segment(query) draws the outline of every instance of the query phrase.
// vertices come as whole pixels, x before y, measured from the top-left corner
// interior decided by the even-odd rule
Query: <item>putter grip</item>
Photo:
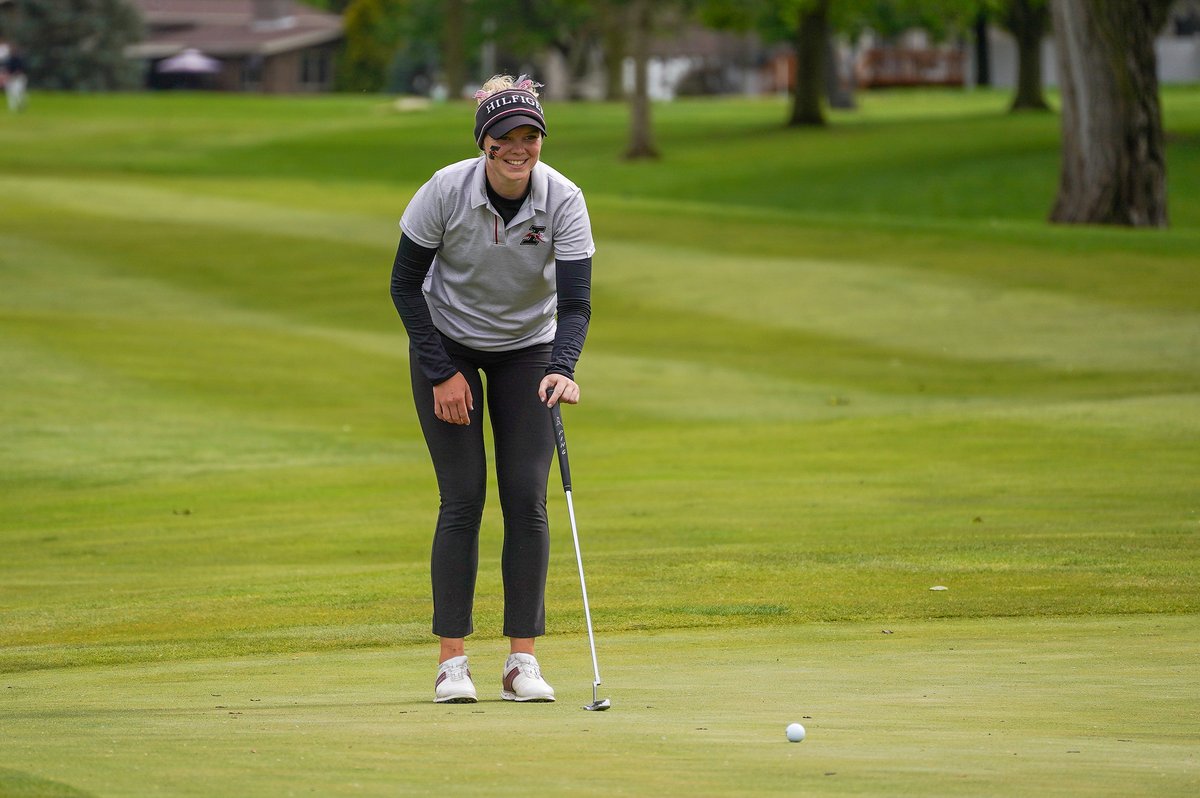
[[[571,481],[566,441],[560,405],[556,403],[550,410],[559,465],[564,491],[571,491]]]

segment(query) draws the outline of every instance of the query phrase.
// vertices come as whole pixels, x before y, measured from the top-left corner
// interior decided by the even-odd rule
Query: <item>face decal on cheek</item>
[[[489,135],[485,136],[483,155],[488,177],[492,186],[506,195],[517,196],[527,188],[533,169],[539,160],[542,138],[540,131],[533,126],[525,125],[506,132],[498,138]]]

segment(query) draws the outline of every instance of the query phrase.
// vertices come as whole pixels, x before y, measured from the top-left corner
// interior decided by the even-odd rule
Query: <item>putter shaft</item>
[[[598,699],[598,688],[601,683],[593,629],[576,520],[574,511],[568,455],[560,405],[556,404],[550,408],[556,448],[567,505],[580,581],[587,630],[594,674],[593,689],[593,703],[583,709],[598,711],[607,710],[611,705],[608,699]],[[551,396],[547,392],[547,402]]]
[[[597,687],[602,683],[599,671],[594,636],[582,559],[573,505],[572,493],[568,488],[565,493],[572,532],[580,580],[585,617],[594,672],[594,680],[593,689],[595,700]]]

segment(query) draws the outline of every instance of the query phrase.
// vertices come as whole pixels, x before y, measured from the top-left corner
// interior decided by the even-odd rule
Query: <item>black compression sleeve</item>
[[[588,330],[591,312],[591,258],[570,261],[556,260],[557,314],[557,329],[547,373],[559,373],[574,379],[574,368],[581,354]]]
[[[458,371],[446,352],[439,333],[433,324],[422,290],[422,286],[437,250],[420,246],[402,234],[393,266],[391,281],[391,293],[393,301],[405,327],[422,372],[435,385],[445,381]]]

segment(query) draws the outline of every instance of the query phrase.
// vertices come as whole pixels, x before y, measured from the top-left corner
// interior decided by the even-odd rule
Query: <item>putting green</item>
[[[514,705],[498,700],[499,642],[487,641],[470,650],[482,701],[474,705],[436,706],[430,702],[433,646],[30,672],[6,675],[1,682],[5,740],[0,793],[19,792],[21,784],[61,790],[28,794],[97,795],[614,795],[877,794],[900,795],[1193,795],[1200,787],[1200,755],[1193,722],[1200,714],[1200,618],[1189,615],[951,621],[783,626],[756,629],[679,631],[599,636],[604,695],[615,705],[607,714],[580,710],[591,698],[586,638],[546,637],[539,653],[561,696],[554,705]],[[791,745],[783,734],[791,720],[806,724],[808,740]]]

